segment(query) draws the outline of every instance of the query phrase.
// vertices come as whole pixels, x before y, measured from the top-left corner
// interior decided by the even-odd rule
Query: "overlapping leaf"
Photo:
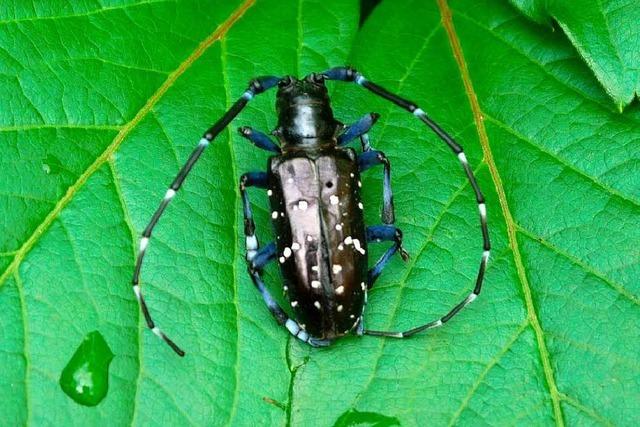
[[[628,105],[640,92],[640,52],[637,48],[640,43],[640,8],[635,0],[570,1],[510,0],[513,4],[534,21],[548,24],[551,19],[556,21],[620,109]]]

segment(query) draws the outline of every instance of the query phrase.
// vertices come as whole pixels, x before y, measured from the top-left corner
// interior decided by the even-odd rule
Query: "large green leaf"
[[[338,393],[334,402],[320,409],[327,424],[348,408],[396,416],[405,425],[443,424],[598,424],[635,425],[639,421],[640,369],[635,361],[640,350],[639,220],[640,204],[638,107],[621,115],[611,109],[605,93],[560,34],[545,34],[499,1],[458,0],[449,6],[442,0],[438,6],[419,2],[384,2],[372,15],[357,39],[352,61],[371,78],[414,99],[462,141],[487,193],[494,256],[488,270],[486,288],[476,303],[451,323],[428,336],[405,341],[365,340],[357,348],[344,341],[324,358],[315,357],[296,373],[294,389],[294,419],[304,425],[317,416],[318,378]],[[391,155],[399,216],[413,260],[406,266],[396,261],[371,294],[367,323],[374,329],[400,329],[436,317],[471,289],[480,242],[471,193],[455,159],[434,136],[421,131],[408,114],[373,100],[369,94],[349,94],[352,105],[382,111],[383,117],[374,136],[375,145]]]
[[[509,0],[527,16],[539,23],[547,23],[554,19],[562,29],[614,101],[621,109],[630,103],[640,92],[640,49],[640,6],[636,0],[585,0],[573,1],[551,0]]]
[[[487,197],[494,250],[481,297],[444,328],[405,341],[348,337],[325,349],[312,349],[290,338],[270,317],[245,273],[237,180],[242,171],[264,169],[266,156],[228,130],[208,149],[154,233],[142,277],[150,307],[160,326],[188,351],[181,360],[145,328],[129,286],[137,237],[201,132],[242,92],[250,76],[264,74],[302,74],[345,62],[358,19],[355,3],[303,1],[294,5],[268,0],[257,3],[221,2],[215,7],[196,1],[114,4],[105,10],[79,9],[63,11],[14,7],[0,9],[1,66],[0,133],[5,150],[0,183],[4,213],[0,291],[0,417],[14,423],[330,425],[368,419],[412,425],[477,424],[638,424],[640,371],[635,359],[640,349],[638,218],[640,198],[638,107],[619,115],[609,107],[607,95],[561,35],[544,33],[499,1],[454,1],[452,21],[446,4],[386,1],[376,9],[357,38],[350,60],[371,78],[415,100],[463,143]],[[366,320],[371,328],[406,328],[438,317],[471,290],[481,250],[476,206],[455,156],[414,118],[353,86],[335,84],[335,113],[347,123],[372,110],[384,114],[370,137],[391,158],[398,220],[413,258],[406,265],[395,258],[370,294]],[[79,407],[59,390],[58,376],[86,333],[100,329],[116,356],[111,365],[111,392],[97,408]],[[234,124],[269,129],[275,124],[272,94],[257,98]],[[382,172],[373,170],[364,178],[367,222],[377,224]],[[265,195],[252,191],[260,239],[272,239]],[[266,279],[277,293],[277,269],[270,265]]]
[[[114,2],[108,7],[78,4],[66,11],[17,2],[11,7],[0,7],[0,37],[1,55],[0,136],[4,148],[0,178],[2,209],[0,304],[0,418],[3,424],[166,424],[283,424],[286,412],[262,400],[266,396],[287,403],[290,374],[286,357],[287,336],[268,314],[244,272],[237,184],[241,171],[264,168],[267,155],[255,151],[230,128],[209,149],[155,233],[141,280],[157,322],[189,352],[185,359],[178,358],[144,327],[130,285],[137,237],[150,218],[166,187],[205,129],[244,91],[251,76],[266,74],[300,74],[345,62],[358,22],[358,3],[346,0],[331,4],[307,0],[283,8],[279,1],[184,1]],[[111,391],[97,408],[82,408],[61,392],[57,378],[86,333],[98,329],[116,355],[111,365]],[[268,129],[275,125],[272,97],[256,100],[237,123]],[[266,217],[258,212],[265,240],[269,236]],[[260,212],[267,202],[258,197]]]

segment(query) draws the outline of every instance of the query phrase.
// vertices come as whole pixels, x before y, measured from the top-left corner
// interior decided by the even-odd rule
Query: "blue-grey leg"
[[[360,317],[360,321],[355,332],[359,336],[366,334],[364,323],[364,313],[368,300],[368,290],[371,289],[375,281],[379,276],[391,257],[398,251],[406,262],[409,256],[402,246],[402,233],[400,229],[393,225],[385,225],[376,225],[367,227],[366,232],[366,238],[368,243],[391,241],[395,243],[389,247],[372,268],[368,271],[367,288],[365,288],[363,309]]]
[[[258,251],[259,246],[257,238],[255,234],[255,224],[253,217],[251,206],[247,190],[247,187],[256,187],[266,189],[268,185],[268,180],[267,173],[263,172],[249,172],[242,175],[240,179],[240,189],[243,206],[244,222],[244,229],[246,248],[246,257],[247,261],[251,261]]]
[[[250,127],[245,126],[238,129],[239,134],[243,137],[247,139],[259,148],[276,153],[281,153],[281,149],[270,137],[263,133],[255,130]]]
[[[376,122],[380,116],[378,113],[369,113],[364,116],[357,122],[348,126],[342,134],[338,138],[338,145],[342,146],[346,145],[355,139],[360,138],[362,143],[363,151],[369,151],[371,148],[369,144],[367,134],[368,132]]]
[[[389,91],[377,84],[369,80],[356,70],[349,67],[336,67],[322,73],[326,79],[347,82],[352,82],[362,87],[372,93],[406,110],[431,129],[452,151],[456,155],[471,186],[477,201],[480,219],[480,227],[482,235],[482,254],[474,288],[470,294],[451,309],[448,313],[436,320],[402,332],[364,331],[366,334],[399,338],[407,337],[421,331],[441,326],[448,321],[464,308],[475,300],[481,291],[491,247],[487,222],[487,210],[484,197],[467,159],[462,147],[423,110],[416,104]]]
[[[384,166],[383,177],[383,204],[381,216],[381,219],[384,224],[393,224],[395,221],[395,217],[393,199],[393,195],[391,185],[391,176],[390,163],[389,161],[383,152],[376,150],[371,150],[365,152],[358,156],[358,160],[359,168],[361,172],[366,170],[373,166],[382,164]]]
[[[286,328],[293,336],[310,345],[315,347],[326,346],[330,344],[330,340],[322,340],[309,335],[301,326],[298,322],[290,318],[274,299],[266,287],[261,276],[261,273],[266,264],[274,260],[276,256],[276,246],[274,242],[256,251],[250,262],[248,256],[248,272],[255,286],[260,293],[269,310],[278,323]]]
[[[214,140],[245,107],[249,101],[259,94],[276,86],[281,79],[274,76],[263,76],[252,80],[243,95],[208,129],[204,133],[196,146],[173,180],[160,203],[143,232],[139,243],[139,247],[132,278],[132,288],[149,329],[166,343],[180,356],[184,356],[184,351],[169,338],[154,322],[148,308],[140,286],[140,276],[145,255],[153,230],[169,204],[179,190],[208,145]]]
[[[408,260],[409,255],[402,246],[402,231],[394,225],[376,225],[367,227],[366,232],[367,242],[371,243],[376,242],[393,241],[394,243],[380,258],[372,268],[368,272],[368,287],[370,290],[374,283],[379,276],[391,257],[397,252],[399,252],[404,261]]]

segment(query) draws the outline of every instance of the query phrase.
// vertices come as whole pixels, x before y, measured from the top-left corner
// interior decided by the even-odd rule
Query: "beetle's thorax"
[[[321,76],[313,74],[300,80],[290,77],[286,77],[280,82],[277,94],[276,107],[278,115],[278,124],[273,134],[278,137],[283,151],[298,150],[316,150],[320,148],[336,144],[336,136],[342,125],[334,118],[327,89]]]

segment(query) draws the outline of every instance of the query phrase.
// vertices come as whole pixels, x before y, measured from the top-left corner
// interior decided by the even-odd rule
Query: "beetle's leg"
[[[255,235],[255,224],[253,218],[251,207],[247,191],[247,187],[255,186],[256,187],[265,189],[268,185],[268,180],[267,173],[263,172],[250,172],[242,175],[240,179],[240,189],[243,206],[244,222],[244,230],[246,246],[246,257],[247,261],[251,261],[256,254],[259,246],[257,238]]]
[[[463,308],[472,302],[480,294],[491,247],[488,230],[485,200],[465,155],[462,147],[420,108],[414,103],[399,96],[368,80],[360,73],[349,67],[337,67],[321,73],[329,80],[337,80],[356,83],[378,96],[387,100],[410,112],[429,127],[442,141],[446,143],[457,157],[474,192],[478,205],[483,245],[483,250],[474,290],[462,301],[455,306],[444,316],[436,320],[403,332],[393,332],[365,331],[366,334],[403,338],[424,330],[440,326],[448,321],[453,317]]]
[[[384,224],[393,224],[395,221],[395,217],[393,199],[393,195],[391,185],[391,175],[390,162],[382,151],[371,150],[358,155],[358,163],[360,171],[363,172],[373,166],[381,164],[384,166],[383,176],[383,204],[381,216],[381,219]]]
[[[376,242],[389,241],[393,241],[394,243],[380,258],[372,268],[368,271],[368,287],[370,290],[375,281],[379,276],[389,260],[396,252],[399,252],[404,261],[408,260],[409,255],[403,247],[402,244],[402,231],[394,225],[375,225],[367,227],[366,232],[367,242],[371,243]]]
[[[343,146],[349,143],[356,138],[360,138],[361,140],[363,151],[369,151],[371,148],[369,142],[367,133],[377,121],[380,116],[378,113],[369,113],[364,116],[357,122],[348,126],[344,132],[338,137],[338,145]]]
[[[184,351],[179,347],[160,330],[151,317],[139,284],[140,275],[146,249],[153,230],[168,205],[178,191],[205,149],[216,137],[242,110],[253,97],[273,87],[280,81],[280,77],[266,76],[256,78],[250,82],[249,86],[242,96],[231,106],[227,112],[206,131],[174,179],[157,209],[142,234],[132,280],[133,290],[140,306],[148,327],[158,336],[164,340],[178,355],[184,356]]]
[[[255,130],[250,127],[245,126],[238,128],[238,131],[242,137],[247,139],[259,148],[269,151],[277,153],[281,153],[281,149],[270,137],[263,133],[259,131]]]
[[[254,256],[249,262],[248,272],[256,288],[257,288],[269,310],[279,324],[284,326],[293,336],[310,345],[315,347],[326,346],[332,342],[328,340],[322,340],[311,336],[301,327],[299,323],[289,317],[273,298],[267,289],[261,277],[261,271],[267,263],[275,259],[276,255],[276,246],[274,242],[271,243],[257,251]]]

